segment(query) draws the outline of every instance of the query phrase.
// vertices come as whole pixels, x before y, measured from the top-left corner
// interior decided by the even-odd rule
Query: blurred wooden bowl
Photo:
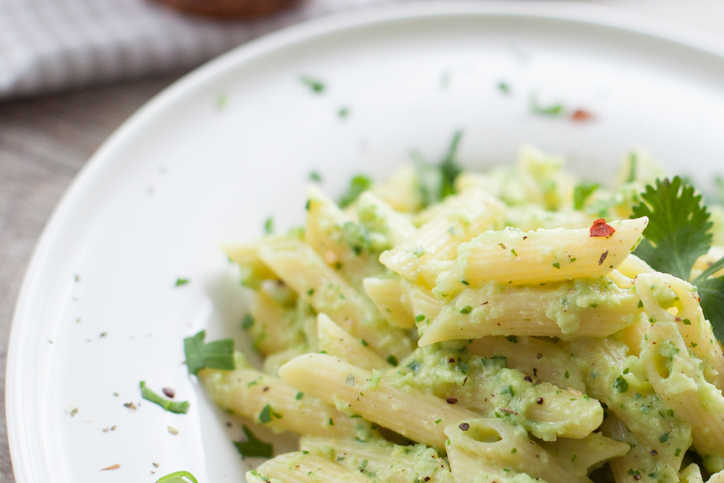
[[[300,2],[300,0],[155,0],[184,12],[217,18],[234,19],[252,19],[270,15],[285,9],[291,7]]]

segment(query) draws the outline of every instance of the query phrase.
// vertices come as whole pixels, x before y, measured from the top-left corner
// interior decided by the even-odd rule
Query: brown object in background
[[[177,9],[189,13],[197,14],[211,17],[233,19],[250,19],[257,18],[273,14],[286,8],[290,8],[301,0],[156,0]]]

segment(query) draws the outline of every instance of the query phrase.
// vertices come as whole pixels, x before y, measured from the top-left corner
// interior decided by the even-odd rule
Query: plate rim
[[[243,64],[298,43],[360,27],[370,27],[388,22],[460,15],[501,16],[547,20],[560,20],[622,30],[688,47],[724,59],[724,41],[716,37],[667,21],[613,7],[561,1],[494,1],[482,3],[473,0],[437,1],[423,2],[377,3],[305,21],[267,34],[236,47],[196,68],[175,81],[153,97],[127,119],[107,138],[82,167],[66,189],[52,211],[35,246],[23,278],[13,314],[7,354],[5,397],[7,434],[14,475],[18,483],[29,483],[52,476],[44,459],[38,460],[38,452],[30,451],[26,428],[30,419],[22,403],[22,384],[23,354],[31,348],[34,341],[32,326],[23,322],[32,318],[36,288],[45,269],[46,261],[54,248],[56,238],[76,211],[75,207],[97,177],[114,162],[114,152],[120,149],[144,126],[180,100]]]

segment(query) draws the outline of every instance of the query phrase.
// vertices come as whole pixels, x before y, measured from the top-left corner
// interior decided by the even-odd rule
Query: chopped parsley
[[[244,425],[242,428],[247,440],[243,442],[234,441],[234,444],[243,458],[250,457],[254,457],[271,458],[273,454],[273,445],[265,442],[257,438],[248,427]]]
[[[326,87],[324,83],[317,79],[312,78],[307,76],[301,76],[301,83],[307,86],[315,93],[320,94],[324,91]]]
[[[339,202],[340,207],[344,208],[352,204],[363,192],[368,190],[372,186],[372,181],[367,176],[361,175],[356,175],[350,180],[350,184],[346,193],[341,198]]]
[[[309,179],[316,182],[322,182],[322,178],[320,174],[316,171],[314,171],[309,174]]]
[[[187,401],[172,401],[162,397],[147,387],[145,381],[140,381],[140,386],[142,398],[161,406],[165,410],[173,413],[182,414],[187,413],[190,403]]]
[[[455,189],[454,182],[462,171],[457,161],[457,153],[460,141],[462,137],[462,131],[456,131],[453,136],[445,156],[436,166],[428,162],[417,152],[413,153],[417,166],[418,182],[419,191],[421,195],[424,207],[430,206],[455,193]]]
[[[264,407],[258,417],[260,422],[265,424],[271,422],[274,418],[278,419],[282,419],[282,415],[273,410],[271,406],[268,404],[264,406]]]
[[[633,207],[632,217],[649,216],[649,223],[644,232],[644,238],[634,253],[658,271],[669,273],[683,280],[689,280],[692,268],[697,259],[708,252],[712,244],[712,240],[710,214],[702,203],[702,196],[696,193],[694,189],[678,176],[672,179],[657,180],[654,186],[649,185],[641,196],[641,203]],[[713,264],[696,278],[693,283],[697,288],[705,317],[711,322],[714,332],[718,339],[724,340],[724,277],[711,278],[715,273],[724,267],[724,257]]]
[[[614,381],[613,384],[613,388],[619,393],[624,393],[628,391],[629,387],[629,385],[627,381],[623,376],[619,375]]]
[[[497,86],[498,90],[507,95],[511,94],[510,93],[510,87],[508,83],[503,81],[502,81],[497,84]]]
[[[349,116],[349,108],[345,107],[343,107],[339,109],[337,114],[339,118],[345,119],[346,118]]]
[[[156,483],[198,483],[197,479],[190,473],[186,471],[178,471],[165,476],[159,479]]]
[[[255,322],[255,321],[254,317],[250,314],[246,314],[243,319],[241,326],[242,329],[246,331],[250,330],[253,326]]]
[[[206,331],[202,330],[192,337],[184,338],[184,349],[187,367],[189,374],[197,375],[199,370],[206,368],[211,368],[227,370],[232,370],[236,369],[234,357],[234,342],[231,338],[205,343]]]
[[[177,287],[185,285],[189,283],[190,281],[189,279],[183,278],[177,278],[175,285]]]
[[[397,358],[393,355],[389,355],[386,360],[387,360],[388,363],[394,366],[397,366],[399,363]]]

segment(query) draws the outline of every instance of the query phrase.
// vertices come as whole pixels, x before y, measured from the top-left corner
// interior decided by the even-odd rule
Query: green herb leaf
[[[271,458],[273,454],[273,445],[265,442],[257,438],[248,427],[244,425],[242,428],[247,441],[243,442],[233,442],[239,452],[244,458],[249,457],[254,457]]]
[[[724,341],[724,277],[719,277],[715,278],[708,278],[695,281],[701,301],[701,307],[706,317],[712,325],[713,331],[715,335],[720,341]]]
[[[140,381],[140,386],[142,398],[152,402],[160,406],[165,410],[173,413],[182,414],[187,413],[190,403],[187,401],[172,401],[164,398],[157,394],[146,386],[145,381]]]
[[[190,280],[189,279],[181,278],[177,278],[176,283],[175,281],[175,286],[182,286],[188,283],[189,283]]]
[[[372,181],[367,177],[363,175],[357,175],[352,178],[347,192],[342,197],[339,202],[340,207],[344,208],[352,204],[363,192],[368,190],[372,186]]]
[[[564,108],[562,104],[558,103],[547,106],[543,106],[538,103],[537,96],[532,96],[530,100],[530,107],[531,111],[535,114],[550,116],[560,116],[564,114]]]
[[[434,165],[428,162],[417,152],[412,153],[413,158],[416,162],[417,168],[419,190],[423,201],[423,206],[427,207],[455,193],[454,182],[462,171],[457,161],[457,153],[460,141],[462,137],[462,131],[456,131],[454,134],[445,156],[438,165]]]
[[[198,371],[204,368],[211,368],[227,370],[232,370],[236,369],[234,357],[234,342],[232,338],[205,343],[206,330],[202,330],[192,337],[184,339],[184,348],[187,367],[189,374],[197,375]]]
[[[262,411],[259,415],[259,421],[265,424],[271,422],[273,418],[282,419],[282,415],[278,413],[268,404],[262,409]]]
[[[322,182],[322,178],[320,174],[316,171],[314,171],[309,174],[309,179],[316,182]]]
[[[710,277],[720,270],[724,269],[724,258],[722,258],[711,265],[705,270],[695,279],[694,283],[698,285],[702,281]]]
[[[306,76],[302,76],[301,81],[304,85],[308,86],[313,92],[318,94],[324,92],[325,88],[324,83],[319,80]]]
[[[633,217],[649,216],[649,223],[644,232],[645,237],[634,253],[656,270],[669,273],[684,280],[688,280],[693,266],[697,259],[708,252],[712,242],[710,215],[701,203],[701,195],[696,195],[693,187],[685,185],[678,176],[671,180],[657,180],[655,188],[649,185],[641,196],[641,203],[633,208]]]
[[[597,191],[600,185],[596,183],[584,183],[577,185],[574,189],[573,200],[574,198],[574,209],[579,210],[583,209],[589,197],[596,191]]]
[[[165,476],[159,479],[156,483],[198,483],[197,479],[190,473],[186,471],[178,471]]]
[[[502,93],[507,94],[505,95],[510,94],[510,87],[508,83],[503,81],[502,81],[498,83],[497,87]]]
[[[268,217],[270,218],[267,218],[264,224],[264,233],[268,235],[273,233],[274,229],[274,220],[272,216]]]

